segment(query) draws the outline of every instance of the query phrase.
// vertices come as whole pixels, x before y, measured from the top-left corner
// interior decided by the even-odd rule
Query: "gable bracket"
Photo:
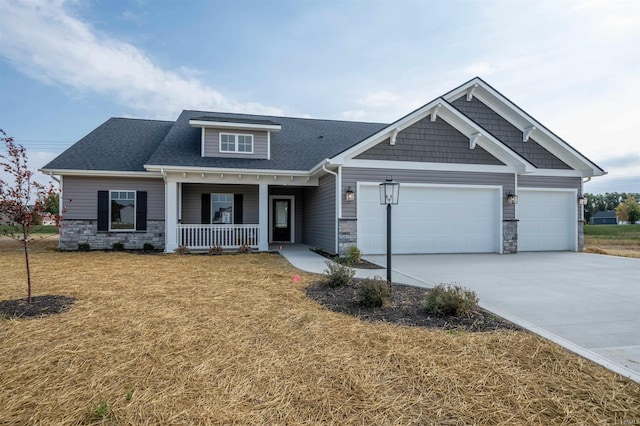
[[[396,144],[396,140],[397,136],[400,131],[400,128],[396,128],[393,133],[390,139],[390,145],[392,145],[392,146]]]
[[[478,84],[476,83],[469,89],[466,95],[466,101],[470,101],[473,99],[473,95],[475,91],[478,86]]]
[[[531,126],[529,127],[524,129],[523,132],[523,142],[527,142],[531,134],[536,128],[535,126]]]
[[[431,114],[431,119],[430,117],[431,122],[435,122],[437,118],[437,113],[440,108],[442,108],[442,104],[439,103],[432,109]]]
[[[477,141],[481,136],[482,138],[482,134],[478,132],[474,134],[469,137],[469,149],[474,149],[476,145]]]

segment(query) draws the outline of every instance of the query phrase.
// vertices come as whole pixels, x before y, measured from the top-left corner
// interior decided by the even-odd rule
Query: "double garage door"
[[[501,240],[501,189],[494,187],[469,187],[433,186],[401,184],[399,204],[392,206],[392,252],[398,254],[433,253],[461,253],[500,252]],[[386,254],[386,206],[379,203],[379,190],[378,185],[359,184],[357,208],[358,219],[357,223],[358,247],[366,254]]]
[[[500,253],[502,245],[502,189],[498,187],[481,187],[434,186],[415,184],[401,184],[399,205],[392,206],[392,252],[396,254],[441,253]],[[577,207],[575,191],[519,189],[517,209],[518,225],[518,251],[576,250],[577,238]],[[386,254],[386,206],[380,205],[378,184],[359,184],[357,210],[358,217],[357,224],[358,246],[366,254]]]

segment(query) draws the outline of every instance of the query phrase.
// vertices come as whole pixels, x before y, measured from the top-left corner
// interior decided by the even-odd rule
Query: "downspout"
[[[49,172],[49,177],[54,180],[59,183],[60,185],[61,181],[53,175],[53,172]]]
[[[339,208],[340,186],[339,188],[340,183],[338,177],[338,173],[331,171],[326,168],[326,164],[328,164],[330,160],[326,159],[322,165],[322,170],[334,176],[336,183],[336,204],[335,221],[336,219],[335,228],[335,246],[334,246],[336,254],[338,254],[338,219],[340,215]]]

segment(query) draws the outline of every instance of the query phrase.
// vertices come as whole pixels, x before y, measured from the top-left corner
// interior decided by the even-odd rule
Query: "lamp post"
[[[399,183],[392,180],[392,177],[387,177],[385,181],[379,185],[380,197],[380,204],[382,205],[387,204],[387,235],[386,239],[387,243],[387,281],[391,284],[391,204],[395,205],[398,204],[399,192]]]

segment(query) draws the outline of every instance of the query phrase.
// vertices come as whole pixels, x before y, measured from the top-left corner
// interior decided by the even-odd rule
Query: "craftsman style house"
[[[211,247],[235,248],[246,244],[257,250],[268,250],[270,243],[302,243],[340,254],[348,245],[356,245],[366,254],[385,253],[385,207],[379,203],[378,186],[389,175],[400,184],[400,202],[394,209],[393,253],[454,253],[477,252],[514,253],[518,251],[581,250],[583,219],[581,203],[583,179],[605,174],[603,170],[478,77],[473,79],[390,124],[294,118],[184,110],[175,121],[163,121],[111,118],[45,166],[41,172],[60,177],[64,210],[59,247],[73,251],[82,242],[95,249],[110,248],[114,242],[122,242],[126,248],[141,248],[146,242],[171,253],[180,245],[199,250]]]

